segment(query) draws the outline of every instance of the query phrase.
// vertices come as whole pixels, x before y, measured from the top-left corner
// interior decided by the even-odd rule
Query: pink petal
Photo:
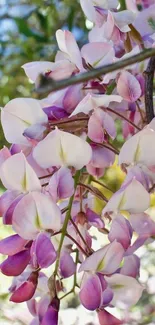
[[[89,174],[98,178],[102,177],[104,175],[105,169],[103,168],[98,168],[94,167],[90,164],[89,163],[86,167]]]
[[[45,314],[41,323],[41,325],[58,325],[58,319],[59,303],[60,305],[58,298],[54,298],[48,308],[46,313]]]
[[[69,253],[65,252],[63,253],[62,254],[60,260],[60,273],[63,278],[67,278],[73,275],[76,271],[76,264],[74,262],[72,257]]]
[[[126,100],[130,102],[135,102],[141,95],[141,89],[140,85],[138,81],[132,74],[127,71],[123,71],[120,75],[120,76],[117,83],[117,89],[119,94]]]
[[[26,281],[19,286],[10,297],[10,301],[17,303],[25,302],[26,301],[30,300],[33,296],[35,292],[37,286],[38,280],[38,274],[37,272],[33,272]]]
[[[66,92],[63,100],[63,106],[67,113],[71,113],[82,99],[83,95],[82,97],[82,89],[81,85],[73,85],[75,86],[70,86]]]
[[[4,192],[0,197],[0,216],[4,216],[3,215],[7,210],[14,200],[15,199],[19,196],[20,192],[18,191],[12,191],[8,190]]]
[[[50,239],[46,234],[42,233],[39,233],[36,239],[33,243],[31,247],[31,254],[33,267],[38,268],[38,267],[42,268],[46,268],[48,267],[55,262],[57,255],[54,247]]]
[[[93,274],[95,275],[85,275],[83,279],[82,286],[79,295],[80,300],[82,304],[86,309],[90,310],[94,310],[98,308],[99,308],[102,303],[102,289],[100,281],[97,275]]]
[[[66,53],[70,56],[71,62],[72,62],[80,69],[82,69],[82,61],[80,51],[73,35],[70,31],[66,30],[62,30],[58,29],[56,33],[56,37],[60,50]]]
[[[10,256],[15,254],[19,252],[23,249],[27,242],[27,240],[25,240],[18,235],[16,234],[5,238],[0,241],[0,253],[4,255],[8,255]]]
[[[101,122],[98,117],[94,114],[93,113],[89,119],[88,124],[88,137],[93,141],[97,143],[103,143],[104,139],[104,130],[102,126]]]
[[[122,215],[119,215],[115,217],[112,222],[109,234],[108,233],[108,238],[111,242],[115,240],[116,240],[121,243],[125,250],[126,249],[130,246],[132,235],[132,228],[128,220],[123,217]]]
[[[120,325],[124,323],[118,319],[114,316],[105,310],[100,311],[98,312],[98,316],[100,324],[101,325]]]
[[[58,200],[67,198],[73,195],[74,191],[74,181],[72,177],[71,171],[67,168],[63,167],[56,172],[54,174],[50,179],[48,187],[48,190],[54,201],[58,201]]]
[[[98,145],[92,145],[92,158],[90,162],[90,163],[93,167],[100,168],[104,168],[108,167],[114,163],[115,158],[115,154],[110,150],[106,148],[102,147]]]
[[[1,166],[5,160],[7,160],[11,155],[10,150],[6,147],[4,146],[0,151],[0,168]]]
[[[97,228],[104,228],[105,224],[104,226],[104,222],[98,214],[97,214],[92,210],[88,208],[87,207],[86,214],[88,221],[89,225],[93,226]]]
[[[91,42],[93,43],[89,43],[83,46],[81,50],[81,54],[85,61],[90,64],[94,67],[98,67],[104,65],[106,65],[112,63],[114,56],[114,51],[112,45],[108,43],[104,42]]]
[[[120,271],[121,274],[133,277],[133,278],[137,278],[139,275],[140,264],[140,260],[138,256],[134,255],[128,255],[130,256],[125,256],[124,259],[124,263]]]
[[[115,124],[113,119],[110,115],[99,108],[95,110],[95,114],[98,118],[99,119],[101,124],[102,124],[103,129],[106,130],[109,135],[112,139],[115,139],[116,135],[116,129]]]
[[[25,250],[13,255],[8,257],[0,266],[1,272],[6,275],[9,276],[17,276],[22,273],[28,264],[30,260],[30,254],[29,250]]]
[[[51,198],[42,193],[38,192],[33,192],[24,196],[17,205],[14,211],[13,216],[13,227],[19,235],[25,239],[35,239],[38,233],[42,230],[46,230],[50,229],[54,231],[60,230],[61,224],[61,213],[59,207],[53,202]]]
[[[132,227],[137,234],[141,235],[145,235],[150,237],[152,234],[154,237],[155,233],[155,222],[151,219],[149,215],[145,213],[140,213],[138,214],[131,214],[130,217],[130,222],[132,226]]]
[[[12,219],[14,211],[15,208],[20,201],[23,197],[24,195],[22,194],[20,195],[18,195],[17,198],[14,199],[12,203],[11,203],[9,207],[5,212],[3,216],[3,224],[10,225],[12,225]]]

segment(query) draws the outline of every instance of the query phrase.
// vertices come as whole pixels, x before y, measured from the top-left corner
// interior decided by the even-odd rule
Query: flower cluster
[[[97,310],[100,325],[123,324],[124,320],[118,320],[104,308],[117,306],[126,309],[137,303],[142,294],[144,288],[138,281],[140,261],[135,251],[147,241],[153,240],[155,233],[155,223],[146,211],[150,206],[150,192],[153,191],[155,179],[155,157],[154,153],[155,133],[155,118],[147,126],[144,99],[144,78],[143,74],[145,63],[137,64],[103,75],[95,79],[52,92],[45,99],[19,98],[11,100],[1,111],[1,121],[6,139],[12,145],[9,149],[5,147],[0,150],[0,178],[6,190],[0,197],[0,214],[3,219],[3,224],[12,226],[14,234],[0,241],[0,253],[8,256],[1,264],[0,269],[3,274],[14,277],[10,290],[10,301],[17,303],[26,301],[29,309],[34,317],[31,325],[57,325],[60,302],[69,293],[78,290],[81,304],[89,310]],[[58,30],[55,35],[59,49],[54,62],[36,62],[26,63],[23,67],[26,74],[37,86],[40,73],[49,79],[59,80],[126,59],[140,52],[142,48],[154,46],[154,37],[149,20],[155,6],[151,1],[126,1],[127,10],[119,11],[119,2],[115,0],[80,0],[81,6],[87,18],[94,24],[89,34],[89,42],[80,49],[77,44],[72,33],[67,30]],[[112,166],[118,155],[118,163],[126,175],[123,183],[118,191],[112,193],[109,200],[100,190],[105,185],[103,178],[106,168]],[[120,150],[113,142],[117,136],[117,119],[121,121],[122,132],[125,142]],[[95,250],[93,235],[93,229],[103,234],[103,246]],[[105,203],[101,214],[96,210],[94,202],[96,197]],[[70,292],[65,292],[65,279],[73,276],[73,286]],[[142,11],[138,11],[138,2],[141,6]],[[141,31],[141,20],[145,26]]]

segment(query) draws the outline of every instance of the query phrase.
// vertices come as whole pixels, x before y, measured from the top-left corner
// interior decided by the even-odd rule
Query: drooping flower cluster
[[[123,69],[107,74],[95,79],[52,92],[45,99],[19,98],[11,100],[1,111],[1,121],[6,139],[12,145],[9,149],[5,147],[0,151],[0,178],[6,190],[0,197],[0,214],[3,219],[3,224],[12,226],[14,234],[0,241],[0,253],[8,256],[0,266],[2,274],[15,277],[9,290],[11,294],[10,301],[18,303],[27,301],[28,308],[34,317],[31,325],[58,325],[58,314],[61,299],[66,297],[63,279],[74,277],[72,292],[77,288],[81,304],[89,310],[97,310],[100,325],[124,324],[105,309],[107,306],[113,307],[128,308],[137,303],[142,294],[144,288],[138,281],[140,261],[135,253],[138,248],[155,237],[155,223],[146,211],[150,206],[150,192],[154,189],[155,175],[155,156],[154,152],[155,136],[155,120],[146,126],[144,98],[144,65],[136,63]],[[80,50],[71,32],[59,30],[55,33],[59,49],[54,62],[36,62],[26,63],[23,67],[27,76],[37,85],[40,73],[51,79],[58,80],[82,73],[104,65],[115,63],[140,52],[142,47],[151,47],[155,39],[148,18],[153,11],[152,1],[140,1],[142,11],[138,11],[137,0],[125,1],[129,10],[119,11],[119,2],[115,0],[80,0],[85,16],[95,24],[89,34],[89,42]],[[112,194],[109,200],[94,184],[105,185],[102,178],[107,168],[113,165],[118,155],[118,163],[126,175],[124,181],[119,190]],[[120,150],[113,143],[117,136],[117,122],[118,118],[121,122],[123,136],[126,141]],[[92,234],[94,228],[103,235],[103,246],[97,250],[94,249],[94,240]],[[101,213],[96,210],[94,202],[96,197],[106,203]],[[141,19],[146,23],[146,34],[139,34]],[[49,279],[45,272],[51,270]],[[82,274],[81,280],[76,276]]]

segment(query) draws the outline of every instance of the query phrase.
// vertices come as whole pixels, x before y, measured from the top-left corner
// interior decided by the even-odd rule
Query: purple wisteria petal
[[[124,259],[124,263],[120,271],[121,275],[122,274],[136,278],[138,275],[139,277],[140,261],[140,260],[138,256],[134,255],[128,255],[130,256],[125,256]]]
[[[60,258],[60,273],[63,278],[67,278],[73,275],[76,271],[76,265],[71,255],[67,252],[63,252]]]
[[[46,132],[45,132],[47,128],[46,125],[36,124],[33,125],[25,129],[25,131],[23,133],[24,136],[29,139],[41,141],[39,140],[43,139],[45,133],[46,135]]]
[[[68,115],[66,111],[62,108],[57,106],[51,106],[43,108],[43,110],[47,115],[49,120],[57,120],[68,117]]]
[[[110,288],[106,288],[103,293],[102,296],[102,305],[105,306],[109,305],[109,304],[113,298],[113,292]]]
[[[81,83],[80,85],[78,85],[70,86],[66,92],[66,93],[63,100],[63,105],[65,109],[66,112],[68,113],[72,113],[73,109],[78,105],[79,101],[81,101],[83,93],[82,95]]]
[[[89,208],[87,208],[86,213],[87,218],[89,225],[93,226],[97,228],[104,228],[105,225],[104,222],[99,215]]]
[[[121,243],[125,250],[126,249],[130,246],[132,235],[132,228],[128,220],[123,217],[122,215],[117,215],[113,220],[111,225],[109,235],[108,233],[108,238],[112,243],[115,239],[116,240]]]
[[[0,241],[0,253],[5,255],[9,255],[10,256],[15,254],[19,252],[23,249],[27,242],[28,241],[24,239],[19,236],[20,235],[15,234],[5,238]]]
[[[142,92],[139,82],[132,74],[127,71],[123,71],[120,76],[117,83],[117,89],[119,94],[126,100],[130,102],[134,102],[140,97]]]
[[[67,198],[73,195],[74,191],[74,181],[71,172],[68,168],[62,167],[55,173],[54,174],[50,179],[48,187],[48,190],[54,201],[58,201],[58,200]]]
[[[103,168],[101,169],[111,166],[114,162],[115,158],[115,154],[110,150],[106,148],[102,147],[98,145],[93,145],[95,144],[91,145],[92,149],[92,157],[89,163],[90,164],[86,166],[88,167],[90,165],[96,168]]]
[[[12,203],[11,203],[9,207],[6,211],[3,216],[3,224],[10,225],[12,224],[12,221],[14,210],[17,205],[24,196],[23,194],[19,195],[18,194],[17,198],[14,199]]]
[[[89,310],[94,310],[98,308],[99,308],[102,303],[102,287],[99,279],[97,275],[89,275],[85,274],[83,279],[81,289],[79,295],[80,300],[83,306]]]
[[[17,191],[8,190],[4,192],[0,197],[0,216],[4,216],[3,215],[7,210],[11,204],[14,200],[15,199],[17,198],[20,193],[21,192]]]
[[[33,267],[37,268],[38,267],[42,268],[46,268],[55,262],[57,255],[54,247],[49,237],[49,236],[44,233],[39,233],[35,241],[33,243],[31,247],[31,262],[33,266]]]
[[[0,268],[1,272],[6,275],[9,276],[17,276],[22,273],[28,264],[30,260],[30,251],[28,250],[24,250],[14,255],[8,257],[5,261],[1,263]]]
[[[35,292],[37,286],[38,280],[38,273],[36,272],[32,272],[26,281],[22,283],[19,287],[17,287],[13,293],[10,298],[10,301],[17,303],[25,302],[26,301],[30,300],[33,296]]]
[[[46,313],[45,314],[41,323],[41,325],[56,325],[58,324],[58,320],[59,304],[60,304],[58,298],[54,298],[50,304],[48,308]]]
[[[123,321],[122,321],[118,319],[107,311],[105,310],[100,311],[98,312],[98,316],[100,324],[101,325],[119,325],[123,324]]]
[[[149,237],[150,236],[154,236],[155,234],[155,223],[148,214],[144,213],[141,213],[137,214],[131,214],[130,217],[130,222],[135,232],[141,236],[145,235]]]
[[[105,138],[105,131],[107,132],[109,136],[113,139],[116,137],[116,129],[115,124],[113,119],[110,115],[99,108],[97,108],[91,116],[88,123],[88,135],[91,140],[98,143],[103,143],[103,142]]]

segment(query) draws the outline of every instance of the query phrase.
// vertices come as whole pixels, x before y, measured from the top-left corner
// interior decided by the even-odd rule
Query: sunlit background
[[[85,20],[78,1],[68,0],[32,0],[0,0],[0,106],[4,106],[11,99],[17,97],[37,97],[30,82],[25,76],[24,72],[21,66],[27,62],[40,60],[53,61],[57,49],[55,37],[55,31],[60,28],[67,29],[73,32],[80,47],[86,42],[88,32],[92,25],[88,20]],[[145,289],[142,297],[138,304],[130,312],[130,325],[155,324],[155,249],[155,242],[147,244],[142,248],[137,251],[137,255],[141,257],[141,267],[140,280]],[[32,317],[27,310],[26,304],[17,305],[9,302],[8,288],[13,280],[0,274],[0,324],[5,325],[25,325],[30,324]],[[98,325],[96,313],[86,312],[83,307],[79,306],[78,297],[70,295],[63,304],[63,310],[61,311],[60,324],[65,325]],[[117,190],[123,180],[124,176],[118,167],[116,162],[114,166],[108,169],[104,177],[107,183],[113,190]],[[94,233],[94,243],[98,247],[106,242],[106,235]],[[12,233],[11,227],[0,225],[0,240]],[[152,207],[148,210],[152,217],[155,221],[155,197],[152,195]],[[123,140],[121,136],[121,127],[118,122],[118,131],[117,144],[120,145]],[[2,147],[5,143],[2,131],[0,129],[0,147]],[[97,211],[102,208],[102,204],[99,200],[95,202],[95,207]],[[122,311],[114,309],[113,313],[118,316],[121,316]],[[103,193],[108,197],[111,194],[107,191]],[[68,281],[67,285],[69,287],[72,280]],[[46,271],[51,273],[51,270]]]

